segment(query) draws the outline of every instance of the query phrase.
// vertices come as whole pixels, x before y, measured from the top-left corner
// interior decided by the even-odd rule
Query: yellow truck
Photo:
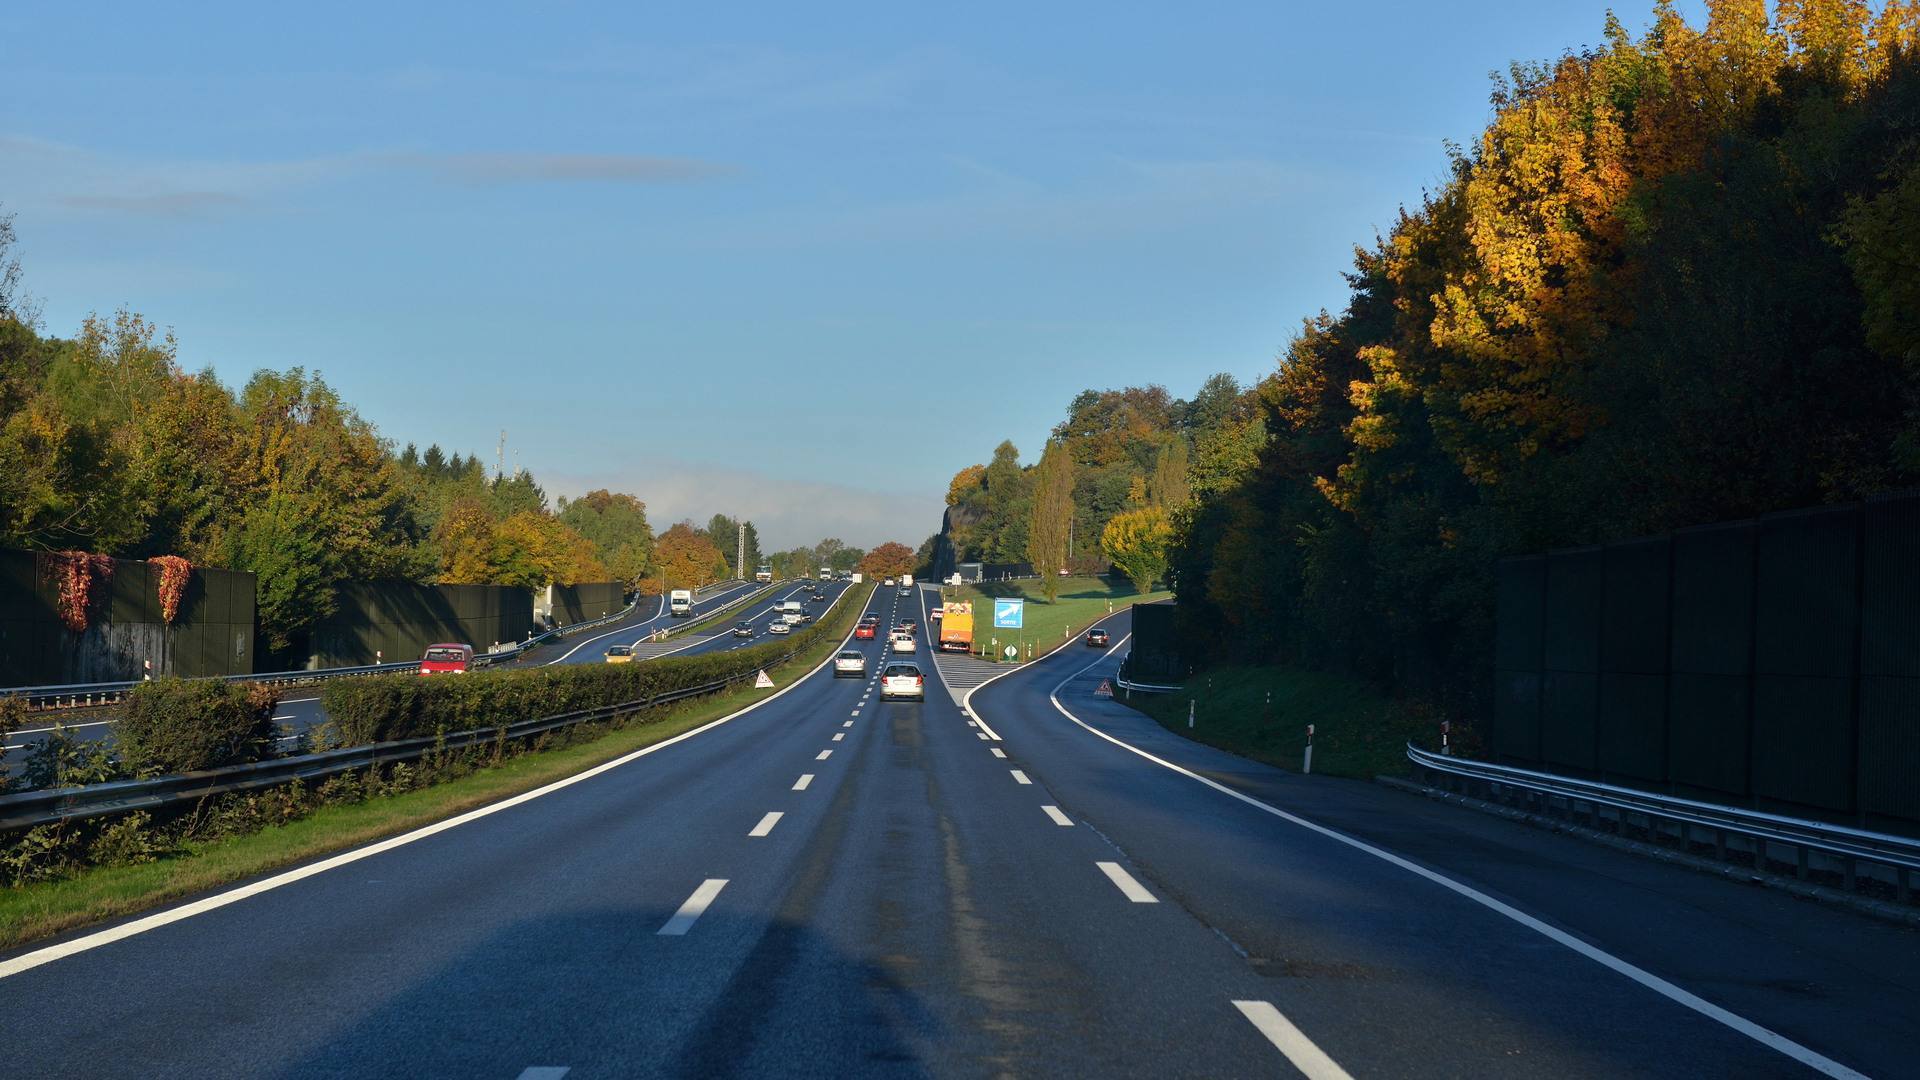
[[[971,603],[949,603],[943,605],[940,622],[939,648],[944,651],[970,652],[973,644],[973,616]]]

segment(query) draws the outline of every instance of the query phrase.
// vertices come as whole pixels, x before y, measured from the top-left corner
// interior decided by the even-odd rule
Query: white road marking
[[[843,723],[843,728],[849,728],[853,726],[853,720],[849,720],[844,722]]]
[[[793,786],[792,790],[797,791],[802,791],[806,790],[814,779],[814,774],[802,774]]]
[[[859,708],[851,711],[850,715],[856,717],[859,715],[860,711]]]
[[[1157,898],[1136,880],[1118,863],[1109,861],[1100,861],[1096,865],[1128,899],[1135,903],[1158,903]]]
[[[845,737],[844,731],[839,733],[835,733],[832,737],[832,741],[842,741]]]
[[[728,883],[728,879],[706,879],[681,906],[671,919],[657,931],[657,936],[684,936]]]
[[[1071,681],[1111,657],[1132,637],[1128,633],[1097,659],[1060,681],[1049,694],[1051,703],[1061,715],[1088,732],[1142,758],[1282,820],[1379,859],[1486,908],[1581,955],[1682,1006],[1723,1025],[1822,1074],[1842,1080],[1867,1080],[1865,1075],[1758,1024],[1702,998],[1681,987],[1463,883],[1412,862],[1393,853],[1281,809],[1159,757],[1085,723],[1062,705],[1057,694]]]
[[[766,837],[783,816],[783,812],[767,812],[754,828],[749,833],[749,837]]]
[[[552,783],[385,840],[354,849],[267,878],[0,961],[0,980],[42,965],[199,915],[352,863],[384,853],[557,792],[698,736],[761,708],[803,685],[831,663],[830,654],[812,669],[773,694],[705,724]],[[794,789],[801,790],[813,778],[808,774]]]
[[[1268,1001],[1235,1000],[1233,1004],[1297,1069],[1312,1080],[1352,1080],[1351,1076],[1288,1020]]]
[[[570,1072],[570,1067],[560,1066],[530,1066],[523,1070],[516,1080],[560,1080]]]
[[[983,732],[976,732],[976,737],[983,741],[991,741],[987,735]]]
[[[830,757],[832,751],[830,748],[822,751],[816,756],[816,760],[825,760]]]
[[[1031,781],[1022,770],[1010,770],[1012,776],[1017,783],[1023,785],[1030,785]]]
[[[1007,756],[1003,749],[997,748],[991,748],[991,752],[997,757],[1005,760]]]
[[[1055,806],[1051,805],[1043,805],[1042,809],[1057,825],[1069,827],[1073,824],[1072,820]]]

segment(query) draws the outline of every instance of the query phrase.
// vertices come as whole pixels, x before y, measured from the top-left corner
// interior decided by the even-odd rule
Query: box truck
[[[968,603],[947,603],[941,608],[939,647],[942,651],[970,652],[973,645],[973,622],[972,605]]]

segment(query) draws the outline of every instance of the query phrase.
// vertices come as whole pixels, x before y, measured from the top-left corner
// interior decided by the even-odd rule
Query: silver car
[[[851,650],[837,653],[834,664],[834,674],[836,678],[844,676],[857,677],[863,676],[866,671],[866,658],[862,652]]]
[[[882,700],[905,698],[924,701],[924,676],[916,664],[904,662],[892,662],[887,664],[883,670],[880,687]]]

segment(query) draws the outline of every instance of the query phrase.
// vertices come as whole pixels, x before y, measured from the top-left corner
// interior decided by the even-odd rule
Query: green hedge
[[[463,676],[393,675],[333,681],[324,687],[321,697],[338,745],[356,745],[500,726],[517,721],[643,700],[659,694],[752,674],[790,652],[799,652],[826,638],[841,639],[866,605],[848,596],[824,619],[783,639],[729,652],[691,656],[673,656],[626,664],[579,664],[515,670],[482,670]]]
[[[186,772],[258,760],[272,749],[276,732],[273,718],[279,700],[276,690],[260,684],[169,677],[143,683],[129,694],[124,713],[115,730],[115,741],[125,768],[140,775]]]

